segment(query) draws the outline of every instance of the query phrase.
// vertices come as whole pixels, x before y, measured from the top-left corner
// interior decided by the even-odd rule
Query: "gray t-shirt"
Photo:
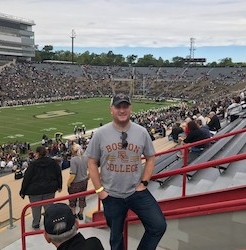
[[[233,104],[229,105],[228,109],[229,115],[235,115],[242,111],[242,107],[241,104],[237,103],[231,103]]]
[[[76,183],[87,179],[87,174],[88,158],[84,155],[80,156],[74,156],[71,158],[70,165],[70,174],[74,174],[76,175],[74,181],[73,179],[73,183]]]
[[[150,136],[145,128],[135,123],[131,122],[129,129],[126,131],[128,145],[126,149],[122,149],[121,131],[118,131],[115,127],[112,122],[111,122],[99,128],[94,134],[86,150],[86,155],[91,158],[97,159],[100,163],[101,171],[101,182],[105,189],[111,197],[126,198],[135,192],[136,187],[140,182],[143,169],[141,161],[141,156],[153,156],[155,152]]]

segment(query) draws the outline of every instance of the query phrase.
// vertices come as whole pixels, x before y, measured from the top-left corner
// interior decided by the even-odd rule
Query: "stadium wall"
[[[35,57],[34,34],[32,30],[32,26],[35,25],[34,21],[8,15],[0,13],[0,60],[11,60],[16,59],[20,61],[30,61],[32,57]]]

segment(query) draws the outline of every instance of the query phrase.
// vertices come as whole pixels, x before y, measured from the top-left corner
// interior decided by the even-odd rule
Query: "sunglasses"
[[[122,132],[121,135],[121,137],[120,137],[122,141],[122,148],[125,149],[127,148],[128,144],[127,139],[126,141],[127,136],[128,136],[126,132]]]

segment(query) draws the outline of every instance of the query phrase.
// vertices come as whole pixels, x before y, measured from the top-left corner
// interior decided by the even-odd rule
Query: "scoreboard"
[[[184,58],[185,63],[186,62],[199,63],[205,63],[206,62],[206,58]]]

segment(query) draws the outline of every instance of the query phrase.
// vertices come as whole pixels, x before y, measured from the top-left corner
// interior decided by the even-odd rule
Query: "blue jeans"
[[[111,230],[110,236],[110,240],[111,250],[124,250],[123,233],[124,223],[128,210],[130,209],[137,214],[143,225],[145,229],[145,232],[141,240],[137,249],[140,250],[155,250],[159,242],[164,234],[166,230],[166,221],[164,216],[157,202],[148,189],[141,191],[137,191],[130,196],[124,199],[120,198],[116,198],[109,196],[102,200],[104,208],[104,212],[107,222],[107,223]]]

